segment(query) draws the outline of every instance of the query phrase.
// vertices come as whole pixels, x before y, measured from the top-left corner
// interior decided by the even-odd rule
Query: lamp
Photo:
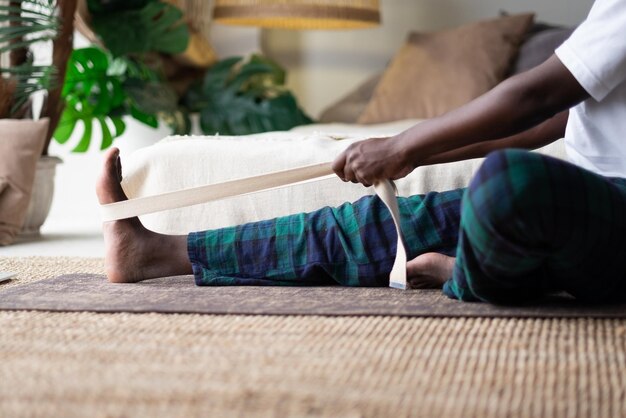
[[[268,28],[295,29],[352,29],[373,27],[380,23],[379,0],[216,0],[213,13],[215,21],[224,24],[254,26]]]

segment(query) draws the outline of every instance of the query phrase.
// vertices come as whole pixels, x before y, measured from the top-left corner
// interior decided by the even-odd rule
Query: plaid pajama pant
[[[514,303],[523,302],[555,290],[567,291],[575,297],[594,302],[626,299],[626,179],[606,178],[560,160],[521,150],[505,150],[489,154],[467,189],[398,198],[402,227],[409,260],[429,251],[457,257],[453,275],[444,285],[444,294],[466,301],[486,301],[496,303]],[[366,196],[353,203],[347,203],[335,208],[326,207],[311,213],[294,215],[215,230],[191,233],[188,237],[188,250],[197,285],[306,285],[387,286],[396,251],[396,231],[389,212],[377,196]]]

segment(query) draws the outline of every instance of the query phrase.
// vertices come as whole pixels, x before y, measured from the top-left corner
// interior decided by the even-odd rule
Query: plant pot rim
[[[40,161],[43,160],[44,160],[49,163],[54,163],[58,164],[63,163],[63,160],[59,157],[57,156],[44,155],[40,156]]]
[[[55,170],[57,165],[64,163],[62,159],[56,156],[41,155],[39,158],[36,165],[38,171],[41,170],[49,171],[51,170]]]
[[[43,117],[39,119],[19,118],[0,118],[0,123],[5,124],[26,124],[31,123],[35,124],[40,123],[49,123],[49,118],[47,117]]]

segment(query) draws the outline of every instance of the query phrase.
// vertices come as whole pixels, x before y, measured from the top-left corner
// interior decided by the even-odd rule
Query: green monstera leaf
[[[185,51],[189,41],[189,30],[183,19],[183,12],[175,6],[166,3],[153,1],[147,3],[139,9],[117,10],[111,12],[103,11],[93,15],[93,25],[94,29],[114,56],[120,56],[133,53],[141,53],[153,51],[173,54]]]
[[[112,145],[114,139],[122,134],[125,129],[125,125],[121,118],[124,109],[123,105],[126,98],[120,79],[120,74],[110,72],[109,59],[106,53],[97,48],[84,48],[73,51],[68,64],[65,82],[62,91],[62,96],[66,103],[64,111],[54,135],[55,140],[62,144],[68,141],[80,121],[84,125],[84,130],[78,145],[72,150],[76,152],[86,152],[90,146],[93,129],[100,129],[102,136],[101,149],[105,149]]]
[[[258,55],[254,55],[247,60],[240,57],[229,58],[216,63],[207,73],[202,83],[191,88],[182,101],[192,111],[200,112],[200,125],[203,132],[207,134],[240,135],[290,129],[295,126],[313,123],[311,119],[300,109],[294,96],[284,88],[285,74],[283,69],[271,60]]]
[[[74,50],[68,63],[68,69],[62,92],[66,105],[54,135],[55,140],[62,144],[66,143],[80,124],[85,127],[78,145],[74,148],[73,152],[84,152],[89,149],[94,130],[98,129],[102,135],[101,150],[110,147],[115,139],[124,133],[126,127],[121,116],[128,115],[149,126],[157,128],[161,119],[172,128],[173,133],[180,134],[188,133],[190,129],[190,121],[187,112],[178,105],[178,98],[171,88],[160,80],[158,74],[140,62],[127,58],[112,59],[105,51],[95,47]]]

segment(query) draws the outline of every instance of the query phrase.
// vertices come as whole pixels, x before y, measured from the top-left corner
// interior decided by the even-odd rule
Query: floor
[[[41,236],[37,237],[21,237],[11,246],[0,248],[0,256],[18,257],[33,256],[58,256],[81,257],[102,257],[104,253],[104,243],[102,235],[99,231],[91,230],[76,230],[68,232],[64,230],[60,230],[53,227],[47,227],[43,229]]]
[[[220,417],[444,417],[448,418],[547,417],[626,417],[626,320],[607,319],[421,318],[362,316],[348,317],[236,315],[206,315],[67,312],[0,311],[0,414],[4,417]],[[16,271],[15,285],[64,273],[79,272],[101,273],[102,260],[39,257],[22,259],[0,258],[0,269]],[[0,285],[0,297],[8,285]]]

